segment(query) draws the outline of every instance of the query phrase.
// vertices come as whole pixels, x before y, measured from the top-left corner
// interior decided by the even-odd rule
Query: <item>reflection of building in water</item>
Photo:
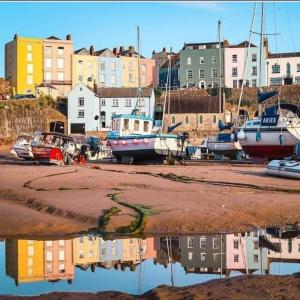
[[[74,268],[73,261],[72,244],[72,240],[57,240],[55,241],[44,241],[44,256],[45,262],[44,260],[45,272],[45,280],[58,280],[62,279],[71,280],[74,278]]]
[[[99,262],[99,237],[89,236],[80,236],[82,237],[74,238],[73,241],[73,260],[75,265],[79,266],[84,269],[88,268],[92,264],[94,269],[95,264]]]
[[[123,253],[123,244],[121,239],[113,240],[104,240],[100,236],[99,240],[100,258],[100,263],[99,265],[108,269],[113,267],[114,266],[117,270],[118,268],[119,262],[121,261]]]
[[[296,237],[284,239],[281,239],[268,234],[267,237],[270,242],[280,245],[281,252],[277,252],[270,250],[268,250],[268,254],[267,255],[270,263],[271,262],[277,262],[275,261],[298,263],[300,262],[300,235]]]
[[[166,268],[171,261],[175,262],[176,261],[180,261],[180,257],[179,241],[179,237],[155,237],[154,240],[154,245],[156,252],[156,257],[154,260],[154,264],[158,263],[162,265]]]
[[[242,234],[226,234],[226,246],[227,252],[226,257],[228,274],[233,270],[239,271],[246,274],[255,272],[257,270],[262,270],[263,273],[268,273],[267,256],[267,251],[265,248],[259,249],[259,232],[254,230],[253,232]]]
[[[151,238],[148,238],[141,241],[141,257],[143,260],[146,259],[155,259],[157,255],[156,249],[155,246],[155,240],[152,236]]]
[[[23,240],[6,240],[5,244],[6,256],[6,274],[11,277],[15,279],[16,284],[20,283],[40,281],[44,281],[44,258],[43,241]]]
[[[225,273],[226,263],[226,246],[225,235],[214,235],[210,236],[200,235],[194,236],[187,236],[179,238],[179,244],[181,252],[181,263],[184,268],[186,272],[201,273]]]

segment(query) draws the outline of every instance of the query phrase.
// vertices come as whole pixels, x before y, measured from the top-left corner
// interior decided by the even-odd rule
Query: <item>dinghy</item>
[[[276,176],[289,178],[300,179],[300,161],[292,160],[272,160],[268,165],[266,171],[268,175]]]

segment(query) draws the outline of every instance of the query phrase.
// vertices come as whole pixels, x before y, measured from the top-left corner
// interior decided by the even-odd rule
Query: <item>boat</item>
[[[272,160],[272,161],[268,163],[266,170],[266,174],[274,176],[285,177],[287,178],[300,179],[300,161],[288,160]]]
[[[28,134],[23,133],[19,135],[16,141],[12,146],[11,149],[11,153],[16,157],[22,159],[29,160],[33,160],[34,158],[32,151],[31,144],[33,138],[34,137]]]
[[[147,116],[141,113],[140,106],[142,94],[142,90],[140,87],[140,60],[139,37],[139,27],[137,27],[138,53],[138,74],[137,103],[136,107],[131,114],[123,114],[112,116],[112,129],[108,135],[108,143],[112,150],[112,153],[119,163],[143,163],[162,162],[167,158],[181,161],[186,156],[186,149],[188,136],[187,132],[179,135],[171,134],[171,132],[182,123],[178,123],[168,128],[168,133],[163,133],[164,123],[164,117],[168,83],[166,87],[166,90],[162,124],[160,129],[157,129],[153,126],[154,120],[151,115]],[[169,63],[168,78],[170,77],[170,65]],[[171,84],[169,80],[169,89]]]
[[[32,150],[33,155],[36,161],[43,164],[54,164],[58,165],[71,164],[73,157],[77,151],[75,142],[73,138],[69,136],[60,133],[52,132],[42,132],[37,135],[35,139],[31,144]]]
[[[118,162],[128,162],[132,163],[162,161],[168,157],[172,157],[176,159],[181,159],[185,156],[186,148],[186,143],[187,135],[182,135],[168,134],[156,132],[152,132],[153,122],[153,118],[137,114],[134,110],[131,115],[117,115],[112,118],[112,131],[109,132],[108,137],[109,144],[112,150],[112,154],[116,158]]]
[[[293,155],[295,145],[300,142],[300,110],[296,105],[284,103],[280,103],[279,92],[272,90],[266,92],[262,90],[262,85],[261,81],[262,77],[262,63],[264,36],[263,28],[264,24],[264,3],[262,2],[262,6],[260,39],[260,59],[259,82],[259,90],[257,94],[258,109],[258,116],[250,120],[246,120],[242,126],[237,126],[236,131],[238,132],[237,137],[242,147],[243,151],[253,159],[271,160],[272,159],[281,159]],[[267,104],[267,101],[275,98],[276,96],[278,104],[274,105]],[[249,54],[247,50],[244,69],[243,82],[245,78],[245,72]],[[249,46],[251,43],[251,38],[254,18],[253,16],[249,39]],[[238,107],[238,115],[241,102],[244,84],[242,87]],[[255,15],[256,9],[256,4],[253,15]]]

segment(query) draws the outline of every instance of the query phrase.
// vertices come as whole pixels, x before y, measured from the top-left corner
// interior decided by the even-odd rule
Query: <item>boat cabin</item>
[[[36,144],[49,145],[47,146],[58,147],[63,147],[67,144],[75,144],[74,140],[72,137],[62,134],[54,132],[43,132],[37,135],[33,144],[35,146]]]
[[[117,136],[138,135],[144,135],[151,134],[153,123],[153,119],[149,117],[141,115],[135,115],[127,114],[129,115],[123,114],[121,115],[116,115],[112,117],[112,134]]]

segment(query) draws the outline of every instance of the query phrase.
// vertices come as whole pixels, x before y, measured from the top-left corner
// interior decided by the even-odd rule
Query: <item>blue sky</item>
[[[168,47],[172,46],[175,51],[181,50],[184,42],[204,42],[215,41],[217,37],[217,21],[220,17],[222,24],[222,38],[228,39],[230,43],[238,43],[248,38],[254,3],[250,2],[124,2],[49,2],[4,3],[0,2],[0,76],[4,75],[4,44],[12,39],[15,32],[21,36],[36,37],[47,37],[51,35],[63,37],[70,32],[74,41],[75,49],[94,45],[97,50],[107,47],[112,48],[116,46],[136,44],[136,35],[135,24],[139,25],[141,29],[141,52],[146,56],[150,57],[153,49],[160,51],[164,46]],[[275,5],[276,23],[277,31],[282,34],[278,37],[278,51],[282,52],[295,51],[300,51],[300,20],[298,16],[300,12],[300,3],[271,2],[266,4],[266,32],[274,32],[274,7]],[[270,47],[272,52],[276,52],[275,38],[270,36]],[[256,30],[259,30],[260,12],[257,17]],[[254,42],[258,43],[258,37],[255,37]]]

